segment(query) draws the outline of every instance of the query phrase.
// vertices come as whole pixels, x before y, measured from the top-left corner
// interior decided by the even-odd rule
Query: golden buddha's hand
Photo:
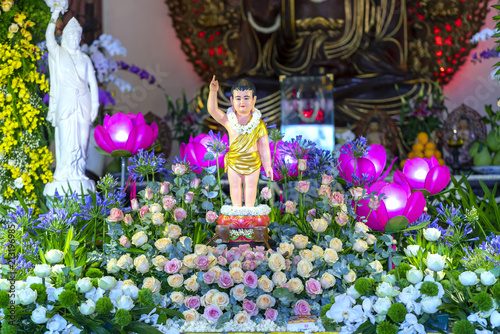
[[[210,91],[212,91],[217,92],[219,88],[218,80],[215,79],[215,75],[214,75],[212,80],[210,84]]]

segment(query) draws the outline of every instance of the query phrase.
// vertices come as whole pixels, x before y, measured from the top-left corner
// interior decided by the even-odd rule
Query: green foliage
[[[139,302],[144,306],[153,306],[154,304],[152,291],[148,288],[144,288],[139,291]]]
[[[93,278],[101,278],[103,277],[103,273],[100,269],[94,268],[90,268],[86,273],[86,277]]]
[[[17,332],[17,327],[13,325],[9,324],[9,323],[7,320],[2,323],[0,331],[1,334],[16,334]]]
[[[403,278],[399,280],[398,283],[401,289],[403,289],[407,287],[412,284],[405,278]]]
[[[472,297],[472,304],[473,302],[475,308],[479,311],[485,312],[490,310],[494,305],[493,300],[487,291],[482,291]]]
[[[35,284],[31,284],[30,287],[31,289],[36,291],[37,293],[37,300],[36,298],[37,303],[41,304],[46,300],[47,296],[46,289],[44,285],[43,284],[39,284],[33,283]]]
[[[356,279],[354,286],[357,292],[361,295],[365,295],[369,292],[372,291],[373,283],[369,280],[363,277]]]
[[[67,283],[66,283],[64,287],[65,290],[71,290],[76,291],[76,281],[72,281]]]
[[[376,330],[376,334],[397,334],[398,332],[398,327],[395,325],[387,321],[383,321],[378,325]]]
[[[76,293],[74,291],[70,290],[64,290],[59,296],[59,302],[63,307],[68,308],[72,307],[78,303],[78,297]]]
[[[437,296],[439,292],[439,289],[436,283],[435,282],[427,281],[422,283],[420,290],[422,294],[422,295],[431,296],[429,297]]]
[[[115,314],[115,316],[113,320],[114,323],[122,327],[122,328],[128,325],[129,325],[132,320],[132,317],[129,311],[122,309],[118,309]]]
[[[2,308],[6,308],[9,304],[10,300],[9,298],[9,294],[5,291],[0,291],[0,309]]]
[[[491,287],[491,292],[494,298],[496,299],[500,299],[500,280]]]
[[[389,318],[393,321],[397,323],[403,322],[405,319],[407,313],[408,313],[406,308],[403,304],[399,303],[393,303],[389,309],[387,314]]]
[[[475,329],[473,324],[466,319],[463,319],[455,323],[455,325],[453,327],[453,333],[456,334],[473,334],[475,333]]]
[[[96,303],[96,312],[101,315],[106,315],[110,313],[114,306],[113,305],[109,297],[101,297]]]

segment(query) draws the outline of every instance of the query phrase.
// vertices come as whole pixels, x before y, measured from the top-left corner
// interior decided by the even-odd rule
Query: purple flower
[[[204,313],[203,315],[206,320],[212,322],[217,322],[220,317],[223,313],[218,307],[213,305],[208,305],[210,306],[205,307]]]
[[[210,284],[214,283],[216,277],[216,273],[213,271],[208,271],[203,274],[203,280],[205,284]]]
[[[201,300],[199,296],[190,296],[186,298],[185,297],[184,304],[188,309],[193,309],[197,310],[200,308],[201,304]]]
[[[223,271],[219,277],[219,279],[218,283],[219,287],[224,288],[222,289],[227,289],[233,286],[234,284],[233,280],[231,276],[228,271]]]
[[[258,278],[256,274],[252,271],[247,271],[245,273],[243,281],[244,285],[250,288],[254,289],[257,287],[258,283]]]
[[[195,264],[197,269],[200,270],[207,270],[209,269],[210,263],[207,256],[203,255],[200,255],[195,259],[194,264]]]
[[[265,312],[265,319],[270,320],[274,322],[277,320],[278,315],[278,311],[272,308],[268,308]]]
[[[293,311],[295,315],[310,315],[311,313],[311,309],[309,304],[307,301],[300,299],[302,300],[297,301],[293,308]]]
[[[242,304],[243,308],[250,316],[254,316],[258,314],[258,309],[257,305],[253,302],[249,300],[245,299]]]

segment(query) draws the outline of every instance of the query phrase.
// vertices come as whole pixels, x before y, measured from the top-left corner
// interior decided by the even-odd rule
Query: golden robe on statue
[[[227,152],[224,159],[226,173],[229,167],[236,172],[243,175],[248,175],[260,169],[261,165],[261,160],[259,151],[252,152],[248,153],[248,152],[257,142],[259,138],[268,134],[266,126],[264,122],[260,119],[259,123],[251,133],[247,134],[239,134],[230,145],[229,153]]]

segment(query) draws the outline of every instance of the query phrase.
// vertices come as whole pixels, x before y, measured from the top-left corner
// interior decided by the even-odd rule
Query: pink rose
[[[219,256],[218,259],[218,264],[221,266],[226,266],[227,262],[227,259],[225,257],[221,256]]]
[[[297,167],[299,171],[303,171],[302,172],[307,170],[307,159],[298,159],[298,163]]]
[[[151,200],[153,197],[153,193],[151,189],[150,188],[146,188],[144,194],[144,196],[147,200]]]
[[[302,300],[297,301],[293,309],[295,315],[310,315],[311,308],[307,301],[300,299]]]
[[[298,184],[297,190],[301,193],[307,193],[309,190],[310,182],[306,181],[299,181]]]
[[[167,195],[162,198],[162,200],[163,206],[166,211],[171,211],[174,207],[176,205],[176,201],[173,196]]]
[[[314,298],[316,296],[314,295],[319,295],[323,293],[321,285],[321,283],[315,279],[311,278],[308,281],[307,279],[305,286],[307,294]]]
[[[268,308],[265,312],[265,319],[270,320],[274,322],[277,320],[278,315],[278,311],[272,308]]]
[[[306,221],[308,221],[308,222],[312,220],[316,215],[316,209],[312,209],[310,210],[309,210],[306,217]]]
[[[359,187],[354,187],[349,190],[351,194],[355,200],[361,199],[363,195],[363,188]]]
[[[203,276],[204,283],[209,284],[215,283],[213,282],[215,281],[217,274],[213,271],[208,271],[204,273]]]
[[[257,265],[256,261],[252,260],[248,261],[244,261],[242,264],[242,269],[245,271],[252,271],[256,269]]]
[[[179,272],[183,265],[182,261],[181,261],[176,258],[166,262],[164,269],[166,273],[171,274],[175,274]]]
[[[191,204],[193,201],[194,197],[194,193],[191,191],[190,191],[186,193],[184,197],[184,202],[187,204]]]
[[[119,222],[123,220],[124,216],[123,212],[120,209],[116,208],[112,208],[110,212],[110,214],[107,218],[108,221],[111,222]]]
[[[244,254],[246,251],[250,249],[250,245],[249,244],[245,244],[243,245],[239,245],[239,247],[234,250],[241,253],[239,254]]]
[[[179,207],[174,210],[174,218],[176,222],[180,222],[186,218],[187,216],[187,215],[186,211],[182,208]]]
[[[184,305],[189,309],[193,309],[197,310],[200,308],[201,304],[201,300],[199,296],[190,296],[184,299]]]
[[[201,180],[198,178],[196,177],[191,181],[190,186],[191,188],[196,189],[199,187]]]
[[[180,163],[179,163],[172,165],[172,170],[174,175],[180,176],[184,175],[187,171],[187,167],[184,165]]]
[[[267,187],[264,187],[261,191],[261,193],[260,194],[263,199],[267,200],[271,199],[272,195],[271,189]]]
[[[296,210],[296,206],[297,204],[291,201],[287,201],[286,203],[285,201],[285,212],[288,213],[292,213]]]
[[[243,282],[245,286],[246,286],[253,289],[257,287],[258,283],[258,278],[256,274],[252,271],[247,271],[244,276]]]
[[[217,322],[219,318],[223,313],[217,306],[213,305],[208,305],[210,306],[205,307],[204,314],[203,313],[204,318],[208,321],[215,322]]]
[[[231,263],[235,260],[236,256],[235,258],[235,251],[233,250],[231,250],[226,253],[226,257],[228,262]]]
[[[210,266],[210,263],[208,257],[204,255],[201,255],[195,258],[194,263],[197,269],[200,270],[208,270]]]
[[[144,215],[147,213],[149,213],[149,209],[148,205],[144,205],[144,206],[140,208],[139,213],[141,218],[144,218]]]
[[[335,221],[336,221],[338,225],[343,226],[347,224],[349,218],[348,217],[344,212],[338,212],[336,218],[335,216]]]
[[[245,310],[250,316],[254,316],[258,314],[258,308],[256,304],[250,300],[244,299],[243,302],[242,307],[243,305],[243,310]]]
[[[216,213],[212,211],[208,211],[206,214],[206,219],[208,223],[214,223],[218,217]]]
[[[131,215],[130,214],[126,214],[123,220],[123,222],[127,225],[131,225],[131,224],[133,220]]]
[[[255,253],[253,251],[249,250],[244,253],[245,260],[254,260],[255,258]]]
[[[329,186],[325,185],[321,185],[319,189],[318,190],[318,196],[321,197],[330,197],[331,193],[331,190]]]
[[[163,194],[163,195],[168,193],[169,191],[170,193],[170,183],[166,181],[165,181],[160,184],[160,193]]]
[[[379,196],[373,195],[373,197],[369,199],[368,207],[371,209],[376,210],[378,209],[380,205],[380,201],[378,197]]]
[[[330,206],[334,207],[342,205],[345,203],[344,199],[344,195],[338,192],[334,192],[331,196],[329,200],[329,202]]]
[[[132,199],[131,200],[131,206],[132,210],[138,210],[140,207],[139,203],[137,199],[138,198],[134,198]]]
[[[126,247],[124,248],[128,248],[132,245],[131,244],[129,240],[126,236],[122,235],[119,240],[121,246]]]
[[[224,288],[222,289],[227,289],[233,286],[234,284],[233,280],[229,272],[225,271],[223,271],[220,276],[219,279],[218,283],[219,287]]]
[[[328,185],[332,182],[333,178],[334,177],[329,175],[323,174],[322,176],[322,180],[321,184],[324,185]]]
[[[258,252],[259,253],[255,253],[255,256],[256,260],[260,260],[262,262],[266,262],[267,260],[267,258],[265,254],[264,253]]]

